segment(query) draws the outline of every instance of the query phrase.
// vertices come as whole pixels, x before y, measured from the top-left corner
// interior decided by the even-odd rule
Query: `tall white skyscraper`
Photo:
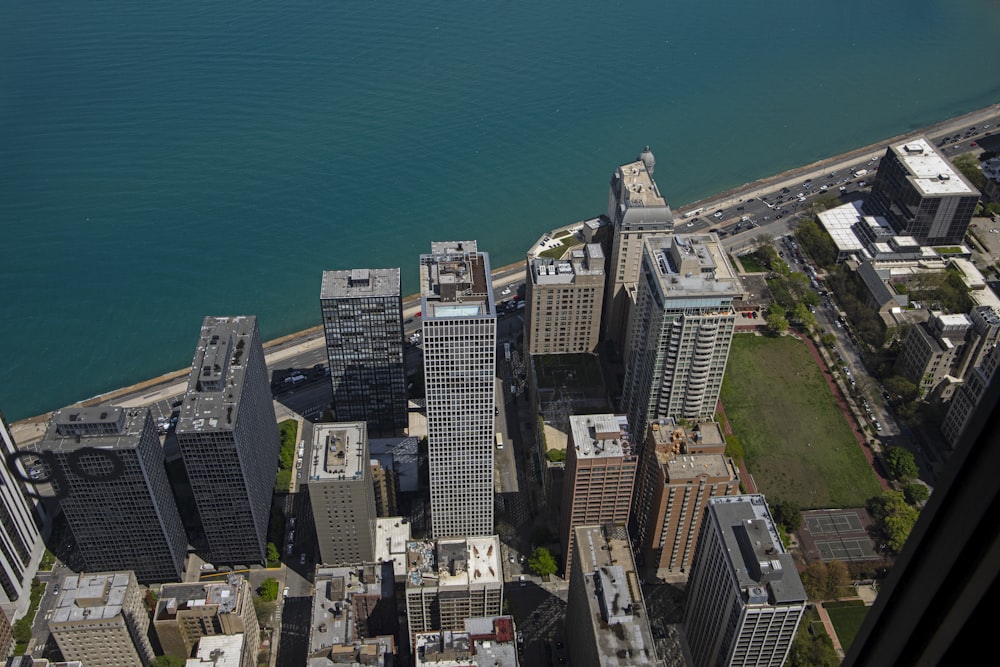
[[[15,465],[13,457],[18,450],[6,421],[0,412],[0,451],[6,460],[0,466],[0,605],[7,614],[9,619],[19,618],[27,611],[29,604],[30,583],[35,575],[44,549],[32,501],[27,500],[23,492],[24,486],[14,473],[20,467]]]
[[[432,253],[421,255],[420,266],[425,389],[429,452],[432,528],[434,537],[490,535],[493,531],[495,378],[496,352],[496,313],[488,254],[477,251],[476,241],[432,242]]]
[[[629,323],[622,407],[631,424],[644,424],[660,418],[709,420],[713,417],[722,383],[736,320],[732,301],[743,292],[742,285],[715,233],[653,237],[645,241],[636,304]]]
[[[695,667],[738,665],[748,667],[779,667],[784,663],[806,604],[806,595],[791,555],[784,552],[781,541],[762,494],[711,498],[706,508],[687,590],[688,596],[684,614],[684,628]]]

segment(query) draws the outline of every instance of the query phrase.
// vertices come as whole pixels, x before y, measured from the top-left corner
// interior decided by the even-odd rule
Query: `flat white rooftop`
[[[904,165],[909,173],[915,185],[926,195],[968,194],[979,194],[941,153],[923,136],[902,141],[890,147]]]

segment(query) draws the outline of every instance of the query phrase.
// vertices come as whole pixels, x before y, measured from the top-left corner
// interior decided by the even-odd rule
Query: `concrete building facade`
[[[634,162],[622,165],[612,175],[609,190],[608,216],[612,226],[611,253],[608,263],[607,290],[604,305],[604,339],[615,349],[622,353],[629,317],[629,292],[639,280],[644,239],[672,232],[674,228],[674,218],[671,208],[653,180],[655,158],[647,145]]]
[[[532,258],[527,261],[525,328],[528,354],[543,354],[596,353],[599,340],[605,283],[605,257],[600,244],[592,243],[572,249],[569,258],[558,260],[547,258]]]
[[[656,571],[658,577],[668,577],[689,572],[706,505],[714,497],[738,495],[740,482],[737,468],[733,461],[724,456],[725,442],[718,424],[713,422],[700,424],[691,432],[667,419],[650,423],[637,478],[631,521],[632,531],[645,568]]]
[[[333,422],[365,421],[372,435],[392,435],[406,429],[408,416],[404,356],[402,304],[399,268],[387,269],[358,269],[323,272],[320,300],[333,395]]]
[[[242,635],[242,657],[239,663],[243,667],[255,667],[260,644],[260,629],[253,602],[253,592],[249,581],[243,576],[230,574],[225,582],[214,582],[167,584],[161,588],[153,616],[153,625],[164,654],[180,658],[188,658],[203,637]]]
[[[48,623],[49,629],[66,661],[79,660],[88,667],[143,667],[153,659],[153,651],[148,638],[149,616],[144,607],[138,583],[133,572],[75,573],[64,578]]]
[[[277,427],[261,340],[256,318],[252,316],[205,317],[175,430],[213,562],[232,564],[265,563],[266,534],[278,460],[279,445]]]
[[[971,416],[981,401],[988,387],[996,375],[996,371],[1000,363],[1000,345],[996,344],[987,351],[980,364],[972,368],[962,386],[958,388],[950,403],[945,418],[942,423],[941,430],[949,446],[953,449],[959,444],[960,438],[964,432]]]
[[[313,430],[312,460],[306,462],[308,477],[306,485],[311,506],[322,563],[333,566],[375,561],[375,521],[377,517],[375,495],[365,422],[332,424],[316,424]]]
[[[43,517],[37,503],[26,496],[26,487],[23,481],[26,477],[13,462],[14,455],[19,451],[4,415],[0,411],[0,454],[5,459],[0,466],[0,609],[6,612],[7,618],[16,620],[27,612],[30,600],[30,587],[45,549],[41,532]]]
[[[488,254],[479,252],[475,241],[432,243],[432,252],[420,257],[424,373],[429,456],[432,533],[436,537],[489,535],[493,532],[494,510],[494,482],[496,337],[497,319]]]
[[[456,631],[464,629],[464,620],[469,618],[501,615],[503,600],[503,579],[499,537],[494,536],[442,539],[434,541],[414,541],[407,544],[407,570],[405,586],[407,618],[412,642],[416,633],[434,631]]]
[[[914,325],[910,329],[896,363],[896,370],[898,374],[908,379],[918,386],[920,396],[925,396],[930,392],[946,377],[952,374],[956,362],[959,358],[968,332],[972,325],[969,317],[963,314],[953,315],[934,312],[926,322]]]
[[[758,494],[710,499],[706,508],[687,591],[688,595],[684,613],[684,628],[695,667],[734,665],[780,667],[785,661],[806,605],[807,598],[791,555],[785,552],[763,496]]]
[[[573,529],[578,547],[574,552],[567,604],[566,625],[572,639],[568,643],[571,664],[580,667],[627,667],[643,665],[660,667],[664,663],[657,657],[648,615],[627,533],[623,527],[584,525]]]
[[[870,215],[884,216],[899,234],[913,237],[922,245],[961,244],[980,197],[979,192],[926,137],[920,136],[890,145],[880,163],[870,195],[864,203],[864,212]]]
[[[154,420],[148,408],[95,407],[65,408],[53,413],[44,438],[29,448],[40,456],[35,468],[42,478],[50,478],[53,491],[75,539],[86,569],[92,571],[132,570],[140,582],[176,581],[182,578],[187,551],[187,538],[164,466],[164,457]]]
[[[596,414],[592,415],[575,415],[569,417],[571,437],[567,447],[566,472],[563,484],[563,498],[560,522],[560,537],[565,557],[564,575],[568,578],[571,574],[575,544],[575,527],[582,525],[594,525],[606,523],[627,525],[638,463],[637,453],[634,449],[628,421],[624,415]]]
[[[717,236],[712,233],[648,238],[644,243],[643,260],[636,305],[629,324],[628,346],[621,406],[632,424],[643,424],[663,418],[705,421],[713,418],[723,379],[736,320],[733,301],[743,295],[743,287]]]

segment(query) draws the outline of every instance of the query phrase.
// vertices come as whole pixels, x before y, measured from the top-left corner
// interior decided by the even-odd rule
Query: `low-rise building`
[[[235,635],[240,634],[244,653],[242,665],[246,667],[254,667],[260,645],[260,630],[253,603],[253,592],[248,580],[243,576],[232,574],[223,582],[208,582],[173,584],[164,585],[160,591],[153,618],[154,628],[164,653],[181,658],[190,656],[195,646],[203,637]]]
[[[415,640],[415,667],[431,666],[436,667],[518,667],[518,659],[515,628],[513,618],[509,616],[466,618],[463,631],[442,631],[418,633]]]
[[[149,615],[143,605],[140,589],[134,573],[128,571],[74,574],[64,577],[48,622],[49,629],[65,660],[80,660],[88,667],[143,667],[153,659],[153,651],[147,635],[149,627]]]
[[[312,603],[312,615],[309,633],[308,667],[325,667],[336,664],[389,665],[395,652],[394,637],[398,628],[392,569],[389,563],[368,563],[354,567],[317,568]]]
[[[197,641],[193,656],[185,661],[185,667],[252,667],[256,666],[256,660],[249,663],[245,660],[246,652],[242,633],[231,635],[209,635],[203,636]]]

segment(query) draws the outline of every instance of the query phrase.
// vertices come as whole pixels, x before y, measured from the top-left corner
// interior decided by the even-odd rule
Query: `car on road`
[[[409,318],[404,321],[404,324],[410,324],[414,322],[413,318]]]
[[[526,587],[526,579],[524,575],[519,575],[519,583],[520,587]]]
[[[686,227],[693,227],[694,223],[692,222],[688,222],[687,224],[686,222]]]
[[[722,210],[718,210],[712,215],[717,219],[721,219],[723,216],[723,212]]]
[[[304,565],[306,561],[306,554],[304,553],[300,555],[300,565]]]
[[[285,586],[283,590],[283,597],[286,598],[289,596],[289,587]]]

